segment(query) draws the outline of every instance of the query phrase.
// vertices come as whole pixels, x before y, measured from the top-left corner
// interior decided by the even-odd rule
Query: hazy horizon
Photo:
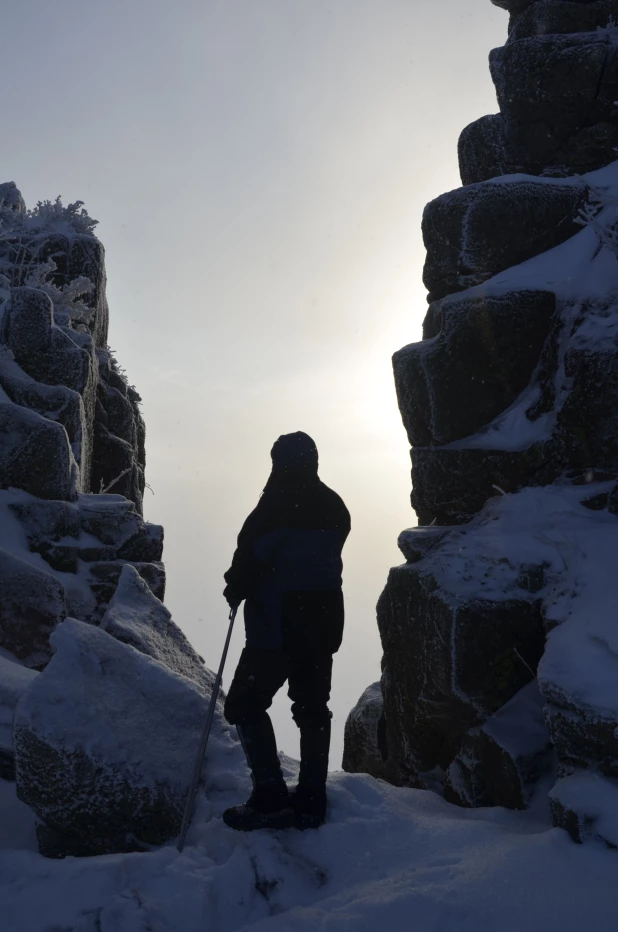
[[[410,506],[409,450],[395,400],[390,359],[396,349],[418,339],[426,307],[420,218],[426,201],[459,185],[456,138],[467,123],[498,108],[487,65],[488,51],[506,40],[507,15],[484,0],[465,10],[454,0],[441,3],[356,0],[277,0],[162,3],[139,0],[92,5],[74,1],[7,3],[3,60],[8,73],[19,78],[4,105],[6,133],[1,181],[15,180],[30,207],[40,199],[84,200],[106,248],[111,345],[142,397],[147,430],[146,517],[165,526],[169,609],[212,669],[218,664],[227,624],[222,575],[230,562],[238,530],[267,480],[271,443],[282,433],[303,429],[317,440],[321,478],[342,495],[352,515],[352,533],[343,555],[348,628],[335,664],[333,768],[340,764],[344,719],[366,686],[379,677],[381,653],[374,608],[390,567],[403,560],[396,547],[397,533],[416,522]],[[272,713],[282,751],[297,755],[297,736],[283,692]],[[228,684],[243,640],[238,624],[225,680]]]

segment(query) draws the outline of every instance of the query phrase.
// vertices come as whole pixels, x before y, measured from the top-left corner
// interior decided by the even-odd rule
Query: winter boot
[[[223,814],[224,823],[234,829],[241,831],[250,831],[263,828],[280,829],[291,828],[294,823],[294,814],[291,806],[287,787],[284,781],[277,752],[276,741],[271,721],[267,713],[263,711],[243,720],[236,728],[251,770],[254,788],[251,796],[247,803],[227,809]]]
[[[326,787],[315,787],[303,786],[299,784],[291,794],[291,800],[294,816],[294,826],[301,830],[319,828],[325,821],[327,802]]]
[[[327,802],[326,787],[331,728],[330,717],[321,723],[300,724],[301,761],[298,785],[293,795],[292,801],[295,817],[295,826],[300,829],[317,828],[325,822]]]
[[[244,804],[228,808],[223,814],[223,820],[227,826],[238,831],[251,831],[261,829],[289,829],[295,824],[295,818],[286,785],[282,780],[281,784],[275,783],[255,787],[248,801]]]

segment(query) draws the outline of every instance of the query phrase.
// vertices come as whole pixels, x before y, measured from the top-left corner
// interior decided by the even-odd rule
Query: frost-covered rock
[[[412,503],[421,524],[429,524],[434,520],[445,525],[465,523],[481,510],[488,500],[505,492],[515,492],[529,485],[544,485],[558,478],[564,469],[564,464],[554,456],[552,448],[543,440],[522,449],[504,450],[483,447],[414,447],[412,453]]]
[[[485,116],[467,126],[460,135],[458,145],[458,156],[461,181],[466,186],[481,182],[510,173],[508,164],[504,138],[504,121],[500,114]]]
[[[448,768],[446,798],[466,807],[503,806],[512,809],[522,809],[527,806],[540,775],[548,770],[551,763],[551,744],[543,716],[543,701],[536,682],[531,682],[480,726],[470,731],[464,736],[459,753]]]
[[[200,687],[150,657],[93,626],[69,618],[53,633],[54,656],[17,705],[14,738],[18,794],[45,823],[38,834],[43,853],[56,857],[69,853],[85,855],[131,850],[163,843],[178,832],[207,701]]]
[[[50,634],[66,615],[65,591],[62,583],[51,574],[40,570],[0,548],[0,647],[9,651],[33,669],[44,665],[51,657]]]
[[[429,292],[428,300],[433,301],[486,281],[497,273],[554,247],[579,232],[580,228],[575,222],[588,197],[587,185],[578,180],[515,178],[470,185],[440,196],[427,205],[423,214],[422,229],[427,255],[423,273],[423,281]]]
[[[590,32],[607,27],[610,23],[618,19],[618,0],[592,0],[592,2],[570,2],[566,0],[537,0],[517,15],[513,16],[509,28],[509,42],[540,36]]]
[[[425,558],[429,553],[437,548],[441,542],[450,532],[450,528],[436,526],[424,527],[417,526],[402,531],[398,538],[398,547],[406,559],[406,563],[415,563]]]
[[[352,773],[367,773],[377,778],[382,778],[386,776],[385,762],[388,756],[381,684],[377,682],[368,687],[363,693],[356,705],[350,712],[346,721],[344,733],[344,748],[342,766],[343,770]]]
[[[45,499],[69,499],[74,497],[74,460],[66,431],[63,426],[32,411],[9,402],[0,396],[0,488],[17,487]]]
[[[108,606],[100,626],[107,633],[164,664],[171,670],[193,681],[205,691],[210,691],[214,682],[211,672],[204,667],[203,662],[178,627],[172,621],[170,612],[156,597],[134,567],[126,563],[122,569],[114,596]]]
[[[6,780],[15,780],[15,767],[13,745],[13,725],[15,708],[19,700],[39,673],[16,662],[6,656],[0,655],[0,778]]]
[[[558,781],[549,794],[550,808],[554,824],[568,831],[575,842],[602,841],[610,848],[614,849],[618,848],[618,782],[587,770],[582,770],[574,773],[564,779]]]
[[[490,67],[504,121],[504,137],[508,154],[506,161],[518,165],[520,170],[538,174],[553,166],[567,166],[564,174],[589,171],[607,164],[615,158],[616,131],[613,114],[618,84],[618,47],[614,40],[615,29],[566,35],[541,35],[512,42],[490,53]]]
[[[432,305],[425,328],[426,339],[403,348],[393,355],[393,365],[399,406],[411,445],[421,446],[448,443],[470,435],[489,423],[511,404],[529,383],[550,330],[550,324],[555,311],[555,295],[550,292],[521,291],[504,295],[463,300],[445,299]]]
[[[390,779],[399,784],[426,785],[436,767],[445,771],[458,752],[465,733],[497,711],[528,682],[544,647],[544,628],[538,598],[529,585],[524,569],[525,551],[512,542],[513,554],[496,553],[492,529],[477,528],[472,532],[454,530],[424,560],[392,569],[385,589],[378,603],[378,623],[384,652],[382,685],[388,752],[386,767]]]

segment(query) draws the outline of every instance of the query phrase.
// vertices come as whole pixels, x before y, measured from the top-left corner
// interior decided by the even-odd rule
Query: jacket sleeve
[[[251,595],[255,588],[260,577],[260,567],[255,554],[255,543],[260,533],[263,520],[259,505],[247,518],[238,536],[237,545],[230,568],[224,573],[224,578],[230,591],[241,601]]]

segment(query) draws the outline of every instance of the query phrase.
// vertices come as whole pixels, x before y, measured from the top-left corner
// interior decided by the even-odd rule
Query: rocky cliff
[[[507,44],[489,55],[500,111],[467,127],[460,137],[459,156],[463,187],[435,199],[425,209],[422,226],[427,253],[424,274],[429,304],[421,341],[394,353],[394,373],[400,409],[412,450],[412,502],[420,525],[402,533],[399,544],[407,563],[392,570],[377,609],[383,649],[382,724],[377,729],[375,693],[365,714],[368,692],[351,715],[343,766],[351,770],[364,768],[395,783],[435,789],[460,805],[526,806],[538,777],[558,762],[558,780],[549,797],[553,818],[578,840],[597,835],[616,845],[618,838],[600,803],[617,795],[614,746],[618,723],[618,651],[614,632],[618,563],[618,182],[618,0],[494,0],[511,13]]]
[[[201,714],[213,678],[163,606],[165,574],[162,562],[163,529],[142,519],[145,457],[140,398],[123,373],[107,344],[108,314],[103,246],[94,235],[94,223],[80,204],[42,203],[28,211],[14,183],[0,185],[0,777],[17,780],[18,793],[38,814],[41,851],[51,855],[95,853],[134,849],[172,837],[178,830]]]

